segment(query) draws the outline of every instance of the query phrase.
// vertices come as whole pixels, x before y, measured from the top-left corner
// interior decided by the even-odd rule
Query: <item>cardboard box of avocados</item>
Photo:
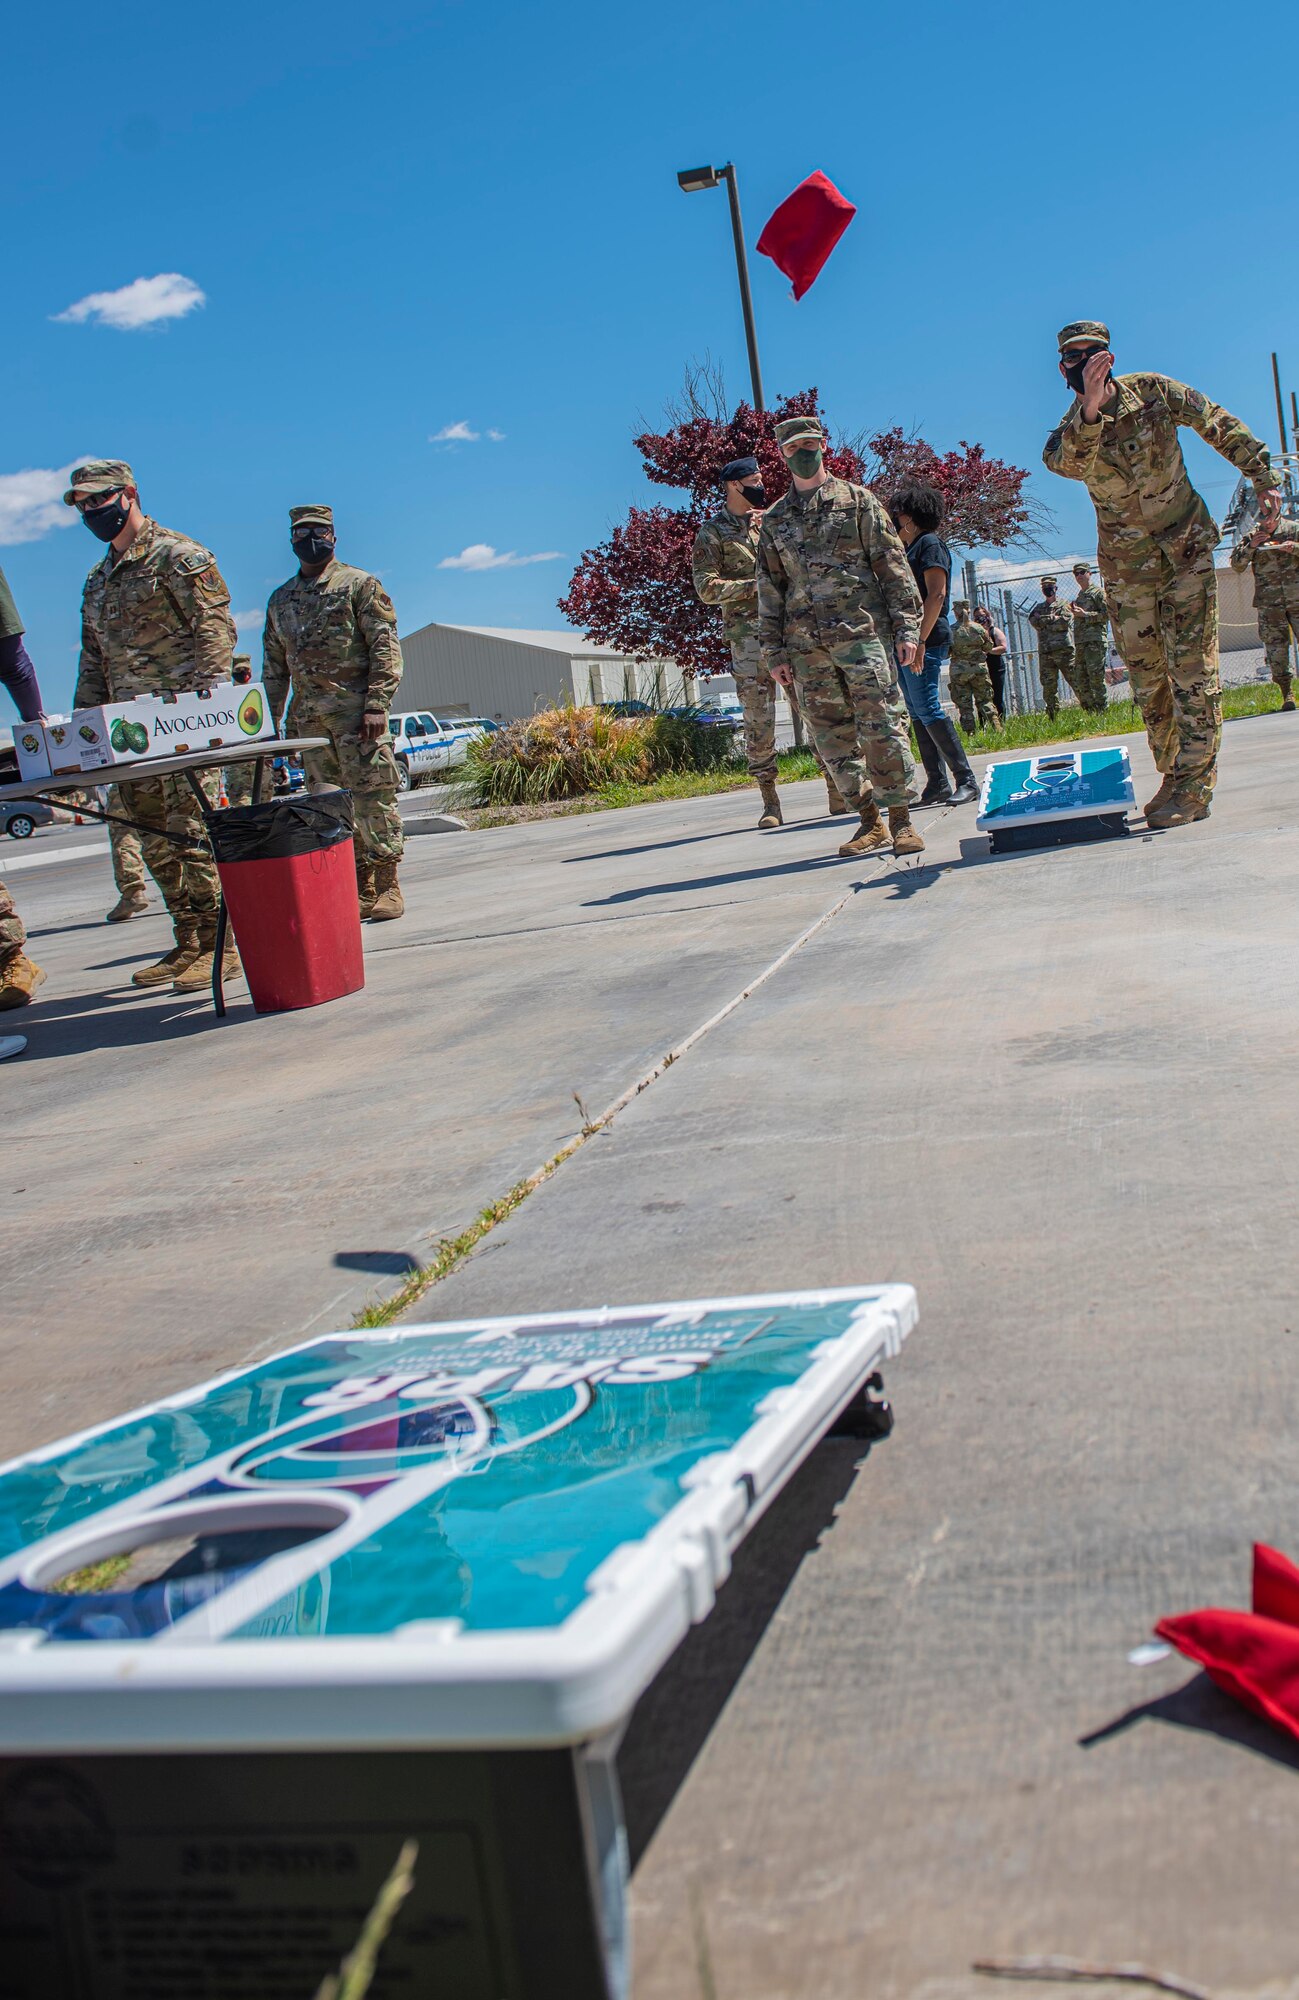
[[[44,778],[52,774],[49,749],[44,728],[40,722],[21,722],[13,726],[13,739],[20,776],[23,780]],[[47,719],[51,724],[66,723],[69,718],[56,716]]]
[[[183,692],[173,697],[149,696],[75,712],[71,720],[77,744],[80,770],[91,770],[104,765],[241,744],[273,735],[268,705],[261,684],[220,683],[207,690]]]
[[[80,770],[78,739],[75,734],[75,711],[73,716],[45,718],[43,730],[48,773],[61,776]]]

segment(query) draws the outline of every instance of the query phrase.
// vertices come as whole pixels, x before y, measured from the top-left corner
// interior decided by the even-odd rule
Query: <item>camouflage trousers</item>
[[[1038,671],[1047,715],[1052,718],[1059,710],[1059,684],[1061,677],[1081,702],[1083,698],[1080,675],[1072,646],[1046,650],[1039,646]]]
[[[732,668],[738,697],[744,715],[746,759],[750,775],[756,780],[774,779],[777,773],[775,730],[776,724],[776,684],[762,662],[757,636],[750,639],[731,641]],[[799,707],[796,690],[785,690],[796,713]],[[813,753],[824,774],[825,765],[813,744]]]
[[[220,903],[219,879],[211,853],[193,854],[175,846],[166,834],[178,835],[206,846],[206,834],[198,803],[186,779],[169,777],[122,784],[117,790],[121,809],[147,829],[139,836],[143,859],[161,892],[176,927],[214,918]],[[219,794],[216,772],[197,773],[205,795],[214,808]]]
[[[124,825],[115,817],[110,819],[108,826],[113,874],[119,897],[146,891],[146,877],[140,834],[132,827]],[[109,787],[107,809],[110,814],[117,815],[126,811],[119,787]]]
[[[25,928],[4,882],[0,879],[0,972],[23,953],[26,941]]]
[[[792,655],[798,699],[823,768],[850,805],[864,811],[873,801],[884,807],[906,805],[915,770],[909,747],[909,721],[895,668],[881,641],[854,640],[827,651]]]
[[[971,735],[979,725],[997,725],[999,719],[990,675],[986,664],[962,664],[949,666],[949,690],[952,703],[957,709],[962,730]]]
[[[1084,706],[1094,710],[1102,710],[1108,705],[1105,678],[1107,651],[1105,639],[1101,639],[1079,638],[1075,647],[1075,673],[1073,683]]]
[[[294,693],[293,733],[305,736],[321,735],[330,738],[325,748],[303,752],[307,790],[317,792],[342,786],[352,793],[355,816],[355,847],[358,858],[371,862],[400,861],[404,846],[402,821],[395,802],[398,791],[398,771],[388,735],[373,744],[360,741],[361,711],[345,715],[315,712]]]
[[[231,807],[247,805],[252,802],[252,796],[255,772],[257,767],[256,760],[248,759],[224,768],[222,775],[227,800]],[[264,788],[269,797],[269,775]]]
[[[1292,630],[1299,638],[1299,569],[1285,576],[1255,576],[1254,601],[1267,666],[1273,682],[1280,684],[1292,674],[1290,644]]]
[[[1180,791],[1197,803],[1208,804],[1214,787],[1222,727],[1218,653],[1217,589],[1211,552],[1192,564],[1178,568],[1164,555],[1157,564],[1133,572],[1103,566],[1103,579],[1117,646],[1127,668],[1133,695],[1139,706],[1156,766],[1163,775],[1172,775]]]

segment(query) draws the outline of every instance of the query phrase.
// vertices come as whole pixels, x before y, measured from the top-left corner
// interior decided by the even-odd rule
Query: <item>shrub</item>
[[[463,771],[464,783],[472,802],[482,806],[544,803],[588,794],[609,785],[643,784],[672,771],[709,769],[730,759],[729,733],[701,723],[693,713],[623,717],[599,708],[564,704],[515,721],[495,733],[470,742]]]

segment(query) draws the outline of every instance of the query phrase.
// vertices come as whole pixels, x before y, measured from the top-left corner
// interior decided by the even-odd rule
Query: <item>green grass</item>
[[[1012,716],[999,728],[983,728],[964,740],[971,751],[980,753],[1143,731],[1144,726],[1135,701],[1112,702],[1104,712],[1093,712],[1076,707],[1062,708],[1053,720],[1041,712]],[[1280,708],[1280,691],[1269,681],[1226,688],[1223,692],[1223,715],[1228,720],[1269,712]]]
[[[48,1587],[56,1593],[74,1595],[109,1592],[130,1566],[132,1559],[131,1552],[115,1555],[63,1575]]]

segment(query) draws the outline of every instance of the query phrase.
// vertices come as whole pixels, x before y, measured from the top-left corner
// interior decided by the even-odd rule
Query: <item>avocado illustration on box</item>
[[[238,725],[242,733],[250,737],[257,737],[262,730],[264,718],[264,701],[261,689],[255,686],[248,686],[244,690],[237,713]]]
[[[110,748],[120,755],[140,755],[147,751],[149,744],[149,732],[144,724],[119,716],[113,721],[109,736]]]

